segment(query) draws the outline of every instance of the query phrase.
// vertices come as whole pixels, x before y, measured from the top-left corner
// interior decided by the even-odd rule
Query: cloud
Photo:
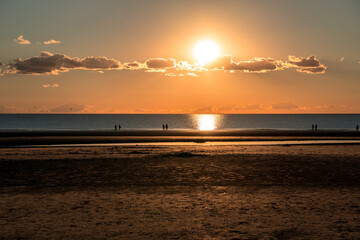
[[[170,77],[174,77],[179,76],[173,73],[166,73],[165,75]]]
[[[45,88],[51,87],[58,88],[59,86],[59,84],[51,84],[53,85],[49,84],[43,84],[42,87]]]
[[[292,103],[288,103],[287,102],[283,103],[276,103],[271,105],[272,107],[272,109],[294,109],[298,108],[298,106]]]
[[[135,109],[134,112],[139,113],[144,113],[146,111],[143,109]]]
[[[146,68],[151,69],[159,69],[170,68],[174,68],[175,66],[175,60],[170,58],[166,59],[162,58],[157,58],[153,59],[150,59],[145,62],[145,64]]]
[[[186,74],[189,76],[198,77],[198,75],[194,73],[191,72]]]
[[[65,72],[71,69],[87,69],[96,70],[115,69],[120,68],[120,62],[113,59],[108,59],[105,57],[87,57],[82,59],[76,58],[72,58],[66,55],[62,54],[53,54],[49,52],[44,51],[38,56],[34,57],[23,60],[19,58],[13,63],[8,64],[8,69],[5,73],[33,74],[35,75],[48,74],[52,74],[56,75],[60,72]]]
[[[46,45],[53,44],[58,44],[62,42],[60,41],[59,41],[51,39],[52,40],[42,42]]]
[[[246,113],[255,112],[259,112],[259,110],[266,110],[269,108],[263,104],[248,104],[246,105],[227,105],[221,106],[217,108],[214,108],[216,113]]]
[[[180,73],[181,74],[169,73],[165,73],[166,76],[173,77],[184,77],[184,74]]]
[[[254,113],[258,112],[271,110],[271,106],[270,105],[258,104],[253,104],[241,105],[229,104],[231,105],[213,106],[205,106],[194,109],[187,111],[181,111],[184,112],[189,112],[199,114],[217,114],[221,113],[225,114],[238,113]]]
[[[263,104],[247,104],[249,105],[245,105],[238,108],[238,109],[243,110],[256,110],[263,109],[265,108]]]
[[[164,69],[148,69],[144,72],[158,73],[164,73],[168,70]]]
[[[85,110],[86,108],[86,106],[81,104],[70,103],[68,104],[62,105],[48,110],[51,112],[56,113],[61,113],[76,112],[80,112]]]
[[[190,71],[194,71],[201,72],[208,71],[208,70],[197,64],[189,64],[188,62],[184,61],[177,61],[176,64],[176,69],[179,70]]]
[[[0,106],[0,113],[19,113],[26,112],[22,109],[17,107],[12,107],[1,105]]]
[[[23,35],[21,35],[17,38],[13,40],[18,44],[24,45],[28,44],[32,44],[31,43],[30,41],[23,38]]]
[[[205,114],[216,113],[216,109],[215,109],[211,106],[206,106],[202,107],[192,110],[193,113],[200,114]]]
[[[322,65],[318,59],[315,58],[317,57],[313,55],[306,58],[293,56],[289,56],[289,61],[286,62],[287,66],[290,67],[295,67],[298,72],[303,72],[311,74],[324,74],[327,68],[326,66]]]
[[[320,66],[320,61],[316,59],[317,58],[313,55],[311,56],[306,58],[293,56],[289,56],[289,60],[288,63],[299,67],[316,67]]]
[[[149,59],[142,63],[137,61],[121,63],[114,59],[109,59],[105,57],[86,57],[81,59],[77,57],[70,57],[62,53],[53,54],[44,50],[37,56],[26,59],[17,59],[7,65],[7,69],[2,73],[9,74],[14,74],[51,75],[56,75],[60,72],[66,72],[72,69],[95,70],[102,74],[104,70],[143,70],[146,72],[160,72],[165,74],[170,77],[187,75],[188,76],[199,77],[196,73],[210,71],[221,71],[230,73],[239,72],[263,73],[265,72],[282,70],[288,68],[295,68],[297,72],[302,72],[312,74],[320,74],[325,73],[326,68],[314,55],[306,58],[293,56],[289,56],[289,60],[285,62],[271,58],[259,57],[253,58],[249,60],[238,60],[229,55],[225,55],[218,58],[212,62],[205,65],[194,64],[190,64],[185,61],[177,61],[171,58],[155,58]],[[181,74],[179,74],[173,71],[181,71]],[[168,70],[172,70],[172,74],[168,73]]]
[[[135,61],[133,62],[128,62],[124,63],[122,67],[125,69],[134,70],[141,69],[143,68],[143,64]]]
[[[327,67],[323,66],[319,66],[321,67],[305,68],[299,68],[295,70],[299,72],[304,72],[310,74],[321,74],[325,73]]]
[[[0,113],[9,113],[13,112],[13,109],[6,107],[2,105],[0,105]]]
[[[256,72],[264,72],[278,70],[282,69],[282,65],[283,65],[282,61],[271,59],[273,58],[265,58],[259,57],[251,59],[247,61],[235,61],[231,55],[225,55],[221,57],[220,57],[211,63],[205,65],[205,69],[206,68],[210,70],[226,70],[233,71]]]
[[[116,60],[112,59],[108,59],[105,57],[87,57],[81,60],[80,61],[80,62],[83,68],[88,69],[106,69],[119,68],[121,64]]]

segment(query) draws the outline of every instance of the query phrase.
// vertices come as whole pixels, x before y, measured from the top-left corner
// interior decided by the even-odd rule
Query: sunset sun
[[[217,58],[220,54],[220,50],[218,46],[214,41],[208,40],[203,40],[196,45],[194,49],[194,55],[199,64],[201,64],[202,65],[212,61]]]

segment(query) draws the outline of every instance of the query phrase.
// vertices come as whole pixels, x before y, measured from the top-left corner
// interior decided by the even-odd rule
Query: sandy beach
[[[197,144],[190,146],[183,145],[169,146],[164,145],[152,146],[141,145],[62,147],[12,147],[27,143],[33,144],[36,138],[55,138],[54,143],[60,143],[59,139],[72,139],[71,143],[82,137],[88,142],[89,135],[79,136],[31,136],[24,134],[20,136],[1,136],[1,145],[12,138],[12,143],[0,148],[0,227],[0,239],[209,239],[360,239],[360,144],[318,145],[239,146],[230,144],[225,146]],[[264,139],[277,137],[302,139],[302,137],[336,139],[340,138],[357,139],[354,135],[299,136],[279,134],[275,136],[269,134],[264,136],[246,136]],[[190,136],[167,136],[167,138],[180,137],[186,139]],[[134,138],[138,136],[119,136]],[[194,134],[189,137],[201,137]],[[89,136],[93,138],[102,136]]]
[[[222,130],[210,131],[188,130],[171,130],[167,131],[155,130],[129,130],[115,131],[111,130],[105,131],[98,130],[88,131],[57,130],[49,131],[42,130],[24,131],[14,130],[0,131],[0,147],[7,147],[37,145],[76,144],[134,143],[169,142],[191,142],[195,143],[214,142],[262,141],[289,141],[320,140],[360,140],[360,133],[352,130],[320,130],[316,131],[306,130],[287,130],[253,129],[245,129],[243,130]]]

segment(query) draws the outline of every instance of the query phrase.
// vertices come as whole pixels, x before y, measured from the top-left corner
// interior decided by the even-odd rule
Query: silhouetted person
[[[317,131],[317,124],[315,124],[315,131]]]
[[[312,132],[314,129],[314,124],[312,124]]]
[[[167,123],[165,127],[166,129],[167,131],[168,129],[168,125]]]
[[[119,123],[118,128],[120,131],[121,129],[121,125]]]
[[[162,124],[163,131],[165,131],[165,126],[166,125]]]
[[[117,125],[115,123],[115,132],[117,129]]]
[[[357,133],[359,130],[359,125],[357,123],[356,128]]]

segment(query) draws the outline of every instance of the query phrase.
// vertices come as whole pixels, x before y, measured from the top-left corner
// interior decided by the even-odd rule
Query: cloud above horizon
[[[86,109],[86,105],[73,103],[69,103],[69,104],[62,105],[54,108],[49,109],[49,112],[56,113],[62,113],[77,112],[81,112],[85,110]]]
[[[57,40],[52,39],[51,40],[45,41],[42,43],[46,45],[53,44],[58,44],[62,42]]]
[[[323,74],[327,68],[323,65],[320,62],[316,57],[317,56],[313,55],[306,58],[303,57],[289,56],[289,60],[286,62],[290,67],[294,67],[298,69],[295,70],[299,72],[304,72],[310,74]]]
[[[255,58],[245,61],[237,61],[230,55],[225,55],[221,57],[220,57],[214,61],[204,66],[208,69],[211,70],[226,70],[233,71],[256,72],[265,72],[270,71],[279,70],[283,68],[283,64],[282,61],[273,59],[271,58],[265,58],[259,57]]]
[[[278,109],[276,110],[287,109],[296,109],[299,107],[293,103],[287,102],[283,102],[281,103],[276,103],[271,105],[272,109]]]
[[[310,74],[321,74],[325,73],[326,67],[313,55],[306,58],[303,57],[289,56],[289,60],[285,62],[271,58],[258,57],[247,60],[238,60],[230,55],[226,55],[219,57],[212,62],[205,65],[194,64],[190,64],[184,61],[177,61],[172,58],[152,58],[147,60],[143,63],[135,61],[122,63],[117,60],[104,57],[86,57],[81,59],[77,57],[70,57],[64,54],[59,53],[53,54],[44,50],[37,56],[26,59],[17,59],[12,63],[7,64],[7,69],[2,73],[9,74],[51,75],[57,75],[61,72],[66,72],[72,69],[95,70],[103,71],[106,70],[144,70],[147,72],[164,72],[170,77],[187,75],[196,77],[198,72],[211,71],[238,72],[261,73],[282,70],[289,68],[295,68],[297,72],[302,72]],[[175,71],[182,71],[180,73]]]
[[[76,57],[72,58],[66,55],[62,54],[53,54],[49,52],[44,51],[40,53],[40,56],[33,57],[23,60],[20,58],[15,60],[15,63],[11,63],[7,65],[8,69],[3,73],[11,73],[41,75],[49,75],[51,74],[56,75],[60,72],[66,72],[72,69],[85,69],[94,70],[111,69],[115,69],[120,67],[120,62],[113,59],[108,59],[105,57],[88,57],[81,59]]]
[[[59,86],[59,84],[43,84],[42,87],[45,88],[53,87],[54,88],[58,88]]]
[[[175,66],[175,59],[170,59],[172,58],[167,59],[161,58],[156,58],[154,59],[150,59],[145,62],[145,64],[146,68],[151,69],[157,69],[174,68]]]
[[[31,44],[31,43],[30,41],[23,38],[23,35],[20,35],[18,38],[14,39],[14,42],[18,43],[16,44],[24,45]]]
[[[143,64],[135,61],[133,62],[127,62],[122,65],[124,69],[135,70],[141,69],[143,68]]]

